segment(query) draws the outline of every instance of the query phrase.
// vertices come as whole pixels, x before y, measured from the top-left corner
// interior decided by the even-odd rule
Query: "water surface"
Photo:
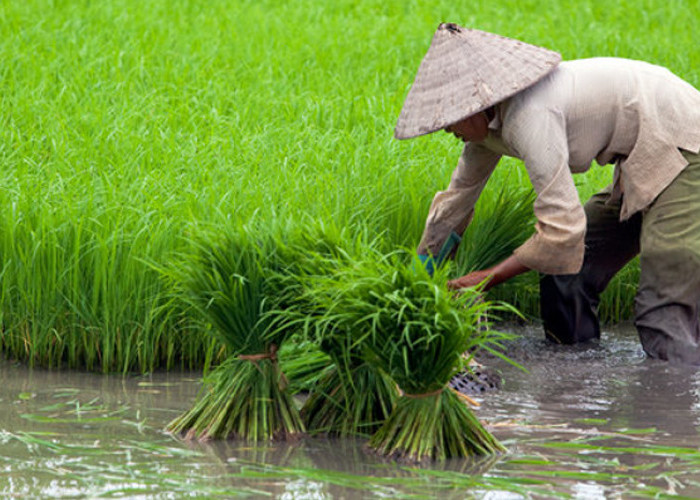
[[[509,347],[509,354],[528,369],[526,373],[497,359],[485,361],[504,378],[502,389],[479,396],[477,413],[510,451],[505,455],[478,460],[455,460],[418,467],[386,462],[366,452],[361,441],[308,438],[298,442],[255,445],[233,442],[208,443],[184,442],[163,432],[164,425],[194,402],[200,374],[161,374],[127,377],[30,369],[8,361],[0,361],[0,495],[4,498],[161,498],[202,497],[345,498],[374,497],[511,499],[516,498],[614,498],[683,496],[700,498],[700,378],[693,367],[679,367],[645,359],[633,328],[625,326],[608,329],[599,344],[580,347],[557,347],[544,342],[537,328],[517,328],[522,337]]]

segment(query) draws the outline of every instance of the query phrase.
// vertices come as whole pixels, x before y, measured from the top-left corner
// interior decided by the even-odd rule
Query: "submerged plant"
[[[184,300],[211,325],[211,330],[226,347],[230,356],[205,379],[203,389],[195,406],[169,424],[171,431],[202,439],[215,438],[238,438],[252,440],[293,437],[303,432],[304,427],[291,395],[286,390],[286,380],[279,368],[276,351],[290,333],[285,329],[271,328],[272,318],[266,314],[271,308],[275,291],[268,277],[271,269],[281,265],[277,248],[271,237],[242,229],[214,243],[202,243],[197,254],[186,260],[172,273]]]
[[[477,291],[468,290],[456,297],[446,289],[446,273],[440,270],[432,280],[424,271],[417,270],[419,263],[405,264],[396,256],[375,256],[338,272],[335,280],[317,293],[326,310],[324,321],[327,328],[347,332],[359,347],[365,360],[391,377],[402,392],[388,418],[370,439],[369,446],[380,454],[413,461],[495,453],[504,449],[481,424],[458,394],[447,387],[448,381],[464,366],[463,352],[472,353],[479,348],[494,349],[505,336],[485,328],[483,319],[488,311],[498,307],[483,301]]]

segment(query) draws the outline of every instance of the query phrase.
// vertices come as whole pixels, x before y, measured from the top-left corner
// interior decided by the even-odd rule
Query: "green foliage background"
[[[462,145],[443,133],[400,143],[392,138],[394,123],[418,65],[439,22],[451,21],[559,50],[565,59],[599,56],[629,57],[664,65],[696,86],[700,85],[697,22],[700,6],[695,0],[596,0],[346,1],[104,0],[0,0],[0,311],[2,315],[0,349],[10,356],[49,366],[70,366],[109,371],[203,366],[218,348],[172,305],[158,270],[202,231],[253,220],[263,222],[291,218],[299,224],[321,221],[326,225],[379,235],[385,251],[417,244],[433,193],[446,185]],[[629,317],[637,270],[633,265],[611,287],[602,308],[605,319]],[[518,161],[505,159],[487,186],[483,203],[497,196],[504,184],[528,186],[527,175]],[[534,315],[537,311],[535,277],[530,276],[496,293]],[[610,181],[609,166],[577,178],[583,199]]]

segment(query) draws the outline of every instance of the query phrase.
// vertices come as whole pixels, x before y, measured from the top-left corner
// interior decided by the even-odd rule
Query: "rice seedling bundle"
[[[473,220],[464,232],[460,245],[455,257],[454,276],[461,276],[476,270],[487,269],[504,260],[532,234],[536,220],[533,211],[535,193],[530,187],[502,184],[484,192],[476,206]],[[539,282],[537,273],[526,273],[485,292],[489,300],[506,302],[512,305],[519,311],[536,317],[539,313]],[[508,319],[523,319],[519,314]]]
[[[272,328],[272,317],[267,314],[274,302],[275,288],[267,277],[275,266],[280,266],[276,243],[269,236],[260,236],[251,228],[229,234],[218,242],[201,244],[197,255],[185,260],[171,273],[185,301],[211,325],[211,332],[218,337],[228,351],[229,357],[209,374],[204,383],[204,387],[194,407],[169,424],[171,431],[202,439],[236,438],[249,440],[284,439],[293,438],[305,430],[292,397],[286,389],[286,382],[277,359],[277,351],[290,333],[286,329]]]
[[[338,436],[371,435],[389,415],[397,394],[395,386],[387,376],[373,365],[367,363],[361,354],[361,348],[352,332],[336,328],[326,319],[327,305],[318,299],[342,269],[352,265],[364,253],[375,251],[376,242],[366,240],[361,233],[353,237],[329,227],[308,227],[284,248],[290,266],[277,274],[275,279],[280,282],[279,289],[285,291],[278,310],[274,311],[275,320],[283,328],[289,329],[296,325],[307,334],[309,341],[316,344],[330,365],[320,370],[301,411],[306,428],[311,432]],[[310,360],[318,359],[318,354],[311,354]]]
[[[344,342],[333,334],[328,334],[322,342],[322,348],[332,361],[333,365],[314,386],[301,411],[306,427],[311,431],[340,436],[369,435],[377,430],[389,415],[397,395],[396,389],[390,378],[372,364],[366,362],[361,355],[358,346],[353,346],[351,340]]]
[[[504,336],[477,325],[489,308],[499,307],[483,301],[477,292],[468,290],[456,298],[446,288],[447,273],[440,269],[432,280],[417,262],[407,264],[396,255],[382,257],[378,255],[339,272],[332,285],[319,295],[326,303],[325,321],[328,326],[351,333],[365,360],[391,377],[402,392],[386,421],[370,438],[369,447],[382,455],[413,461],[495,453],[505,450],[481,424],[458,394],[447,387],[448,382],[464,365],[463,353],[472,352],[481,347],[492,349]]]
[[[285,375],[289,385],[287,390],[292,394],[303,392],[308,393],[315,385],[331,364],[330,359],[318,346],[315,342],[307,340],[304,335],[293,334],[285,343],[278,353],[280,364],[280,368]]]

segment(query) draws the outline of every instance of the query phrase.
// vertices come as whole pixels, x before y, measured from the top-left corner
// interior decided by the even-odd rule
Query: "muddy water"
[[[163,432],[164,425],[193,402],[198,386],[198,374],[162,374],[127,378],[79,373],[31,370],[8,361],[0,361],[0,498],[73,498],[124,497],[128,498],[235,497],[311,498],[416,497],[511,499],[516,498],[621,498],[677,495],[700,498],[700,377],[694,369],[645,360],[632,327],[608,329],[599,345],[563,348],[545,344],[538,329],[518,329],[522,337],[509,347],[510,355],[529,370],[525,373],[499,360],[489,360],[490,368],[500,372],[504,380],[502,390],[477,398],[482,406],[476,411],[510,450],[507,454],[487,460],[455,460],[418,468],[384,462],[365,452],[361,442],[308,439],[292,444],[253,446],[240,443],[184,443]]]

